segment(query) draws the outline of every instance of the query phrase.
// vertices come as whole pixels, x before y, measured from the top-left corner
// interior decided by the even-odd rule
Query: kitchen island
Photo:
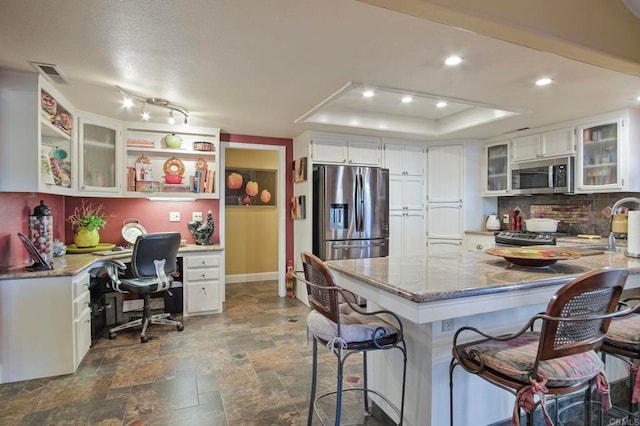
[[[536,313],[542,311],[557,289],[580,274],[599,268],[608,266],[626,268],[630,274],[625,288],[628,293],[640,287],[640,259],[629,258],[620,253],[608,253],[561,261],[546,268],[531,268],[515,266],[500,258],[481,252],[422,257],[353,259],[326,262],[335,276],[337,284],[366,298],[368,302],[368,309],[384,308],[394,312],[402,318],[408,354],[407,389],[405,403],[405,425],[449,425],[449,385],[448,375],[453,334],[457,328],[470,324],[490,333],[514,332]],[[456,425],[473,426],[489,424],[510,418],[514,402],[512,395],[464,372],[459,368],[454,375],[456,419]],[[401,358],[393,351],[380,351],[371,355],[369,380],[373,388],[380,389],[398,405],[400,401]],[[384,402],[376,401],[383,409]]]

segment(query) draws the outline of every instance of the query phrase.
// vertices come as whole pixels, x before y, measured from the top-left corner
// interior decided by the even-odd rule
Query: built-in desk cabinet
[[[112,119],[81,111],[78,114],[78,124],[79,156],[82,160],[79,165],[79,192],[83,195],[110,196],[119,195],[122,189],[121,169],[122,165],[122,121]]]
[[[0,280],[0,299],[2,303],[2,320],[0,324],[0,383],[4,383],[74,373],[89,349],[91,342],[91,315],[89,303],[89,272],[85,270],[72,277],[67,276],[24,279]]]
[[[224,266],[224,258],[221,252],[200,252],[196,253],[187,253],[183,254],[183,272],[184,312],[185,316],[194,315],[198,315],[221,312],[224,298],[223,274]]]

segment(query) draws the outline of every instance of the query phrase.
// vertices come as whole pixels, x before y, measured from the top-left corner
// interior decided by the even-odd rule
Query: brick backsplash
[[[629,197],[640,197],[640,193],[611,193],[568,195],[561,194],[553,195],[498,197],[498,212],[501,218],[503,214],[509,214],[512,209],[519,209],[523,219],[538,217],[557,219],[561,221],[558,227],[558,232],[566,232],[574,235],[579,233],[596,234],[604,236],[608,235],[610,231],[610,224],[609,219],[605,214],[614,203],[622,198]],[[503,224],[503,229],[508,229],[508,225]]]

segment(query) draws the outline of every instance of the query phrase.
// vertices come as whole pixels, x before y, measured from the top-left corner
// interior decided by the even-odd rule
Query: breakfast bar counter
[[[514,332],[534,314],[543,310],[557,289],[580,274],[603,267],[619,267],[627,269],[630,274],[625,288],[628,293],[640,287],[640,259],[629,258],[620,253],[608,253],[563,260],[544,268],[516,267],[500,257],[481,252],[466,252],[461,254],[453,254],[422,257],[355,259],[327,261],[339,285],[367,299],[369,309],[386,308],[402,317],[408,354],[407,390],[405,404],[405,425],[449,425],[448,373],[453,334],[460,327],[470,325],[491,333]],[[470,375],[457,372],[454,379],[456,412],[460,412],[455,425],[475,426],[490,424],[510,418],[514,401],[513,396]],[[400,361],[392,351],[380,351],[372,356],[369,379],[374,387],[383,390],[397,405],[400,401]],[[375,401],[384,408],[384,402]]]

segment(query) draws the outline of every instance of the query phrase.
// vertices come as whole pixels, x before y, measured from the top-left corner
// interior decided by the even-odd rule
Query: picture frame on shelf
[[[226,187],[225,198],[225,202],[226,206],[249,207],[276,207],[277,193],[277,170],[261,169],[235,168],[225,168],[225,183]]]

